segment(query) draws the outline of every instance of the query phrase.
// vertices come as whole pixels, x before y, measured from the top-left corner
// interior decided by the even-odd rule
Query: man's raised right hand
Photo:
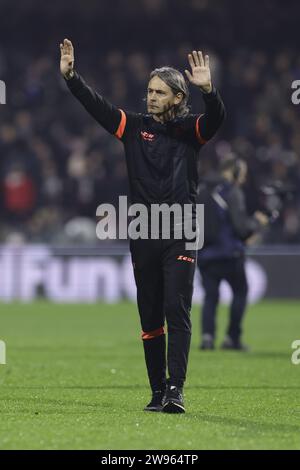
[[[63,44],[60,44],[61,57],[60,64],[60,69],[62,74],[66,79],[71,78],[74,66],[74,49],[71,41],[67,39],[64,39]]]

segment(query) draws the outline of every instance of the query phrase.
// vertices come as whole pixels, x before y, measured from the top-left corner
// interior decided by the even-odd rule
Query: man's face
[[[147,105],[148,113],[152,114],[154,118],[160,116],[164,113],[168,114],[167,112],[171,107],[171,114],[173,114],[172,110],[173,106],[179,104],[182,99],[182,93],[175,95],[171,88],[162,80],[158,76],[154,76],[149,82],[148,86],[147,95]]]

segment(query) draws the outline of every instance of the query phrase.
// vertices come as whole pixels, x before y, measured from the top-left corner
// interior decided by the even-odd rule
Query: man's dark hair
[[[150,74],[150,81],[153,77],[157,76],[169,86],[172,90],[174,94],[180,93],[184,94],[182,100],[175,108],[175,113],[177,117],[182,117],[187,115],[190,110],[187,104],[189,97],[189,89],[184,77],[180,71],[171,67],[166,66],[154,69]]]

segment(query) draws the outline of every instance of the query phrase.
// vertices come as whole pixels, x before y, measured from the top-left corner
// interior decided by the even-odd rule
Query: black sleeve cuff
[[[74,74],[72,78],[68,79],[67,80],[64,76],[64,79],[67,85],[70,89],[72,89],[76,88],[76,84],[78,86],[79,83],[81,83],[81,80],[79,75],[74,69]]]
[[[218,94],[217,90],[213,84],[212,87],[212,91],[210,93],[206,93],[202,91],[202,95],[204,100],[207,101],[209,101],[216,98]]]

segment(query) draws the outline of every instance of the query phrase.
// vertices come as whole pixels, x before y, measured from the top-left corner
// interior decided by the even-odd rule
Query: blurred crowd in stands
[[[150,71],[157,66],[171,65],[183,71],[187,66],[187,53],[193,49],[202,49],[210,54],[213,81],[220,90],[227,109],[227,121],[218,136],[203,149],[199,165],[200,174],[205,176],[227,152],[232,151],[249,163],[249,179],[246,187],[247,201],[250,213],[266,205],[266,188],[276,188],[273,198],[276,208],[280,207],[279,215],[265,234],[264,243],[300,243],[300,106],[291,104],[292,81],[300,78],[300,57],[292,37],[300,7],[292,0],[289,11],[282,2],[261,0],[258,13],[255,2],[193,0],[187,1],[152,0],[130,1],[69,1],[45,3],[31,0],[19,2],[0,0],[2,22],[0,36],[0,79],[5,81],[7,89],[7,105],[0,105],[1,199],[0,242],[21,238],[31,241],[63,242],[76,233],[76,217],[80,225],[89,220],[94,234],[97,206],[104,202],[116,204],[120,195],[129,194],[122,144],[104,131],[85,111],[70,93],[59,73],[59,44],[66,36],[73,41],[75,49],[75,67],[90,85],[119,107],[140,112],[145,111],[144,97]],[[203,110],[200,92],[191,89],[191,107],[195,113]],[[268,209],[273,200],[268,193]],[[75,231],[71,229],[75,219]]]

